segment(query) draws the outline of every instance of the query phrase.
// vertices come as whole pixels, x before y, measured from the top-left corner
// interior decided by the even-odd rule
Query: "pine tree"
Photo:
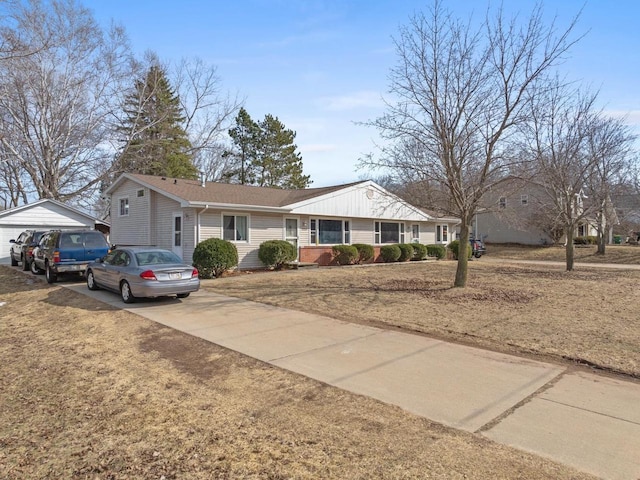
[[[183,127],[185,119],[181,110],[179,98],[171,87],[165,72],[161,67],[154,65],[149,70],[144,79],[136,81],[134,91],[126,97],[124,108],[126,118],[120,129],[126,140],[123,149],[118,158],[118,171],[125,172],[167,176],[181,178],[197,178],[198,171],[191,161],[191,144]]]
[[[309,176],[303,175],[303,168],[301,155],[296,151],[297,147],[294,143],[296,133],[292,130],[287,129],[279,119],[269,114],[260,123],[254,122],[243,107],[236,118],[236,126],[228,131],[234,143],[235,149],[225,154],[235,156],[237,166],[227,180],[234,182],[262,186],[289,189],[297,189],[306,188],[311,182]]]
[[[245,184],[254,184],[255,176],[253,166],[256,160],[260,144],[260,126],[253,120],[245,109],[241,108],[236,118],[236,125],[232,128],[228,132],[234,143],[235,149],[232,151],[227,151],[223,154],[228,157],[232,157],[236,167],[226,176],[226,180],[236,183]]]

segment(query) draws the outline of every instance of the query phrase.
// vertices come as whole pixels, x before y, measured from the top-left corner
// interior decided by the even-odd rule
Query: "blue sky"
[[[125,26],[135,52],[155,51],[164,62],[196,57],[217,66],[224,88],[245,98],[245,108],[256,121],[268,113],[279,117],[287,127],[297,132],[296,142],[302,155],[305,173],[310,175],[315,187],[354,181],[370,174],[365,171],[356,171],[357,158],[374,150],[378,132],[356,123],[375,118],[384,112],[382,99],[388,88],[388,74],[396,59],[392,39],[414,11],[425,10],[431,2],[408,0],[240,0],[230,1],[208,0],[81,0],[105,27],[112,19]],[[561,70],[570,78],[584,83],[599,91],[601,107],[615,114],[628,114],[630,122],[640,134],[640,30],[637,25],[640,14],[640,2],[636,0],[564,0],[546,3],[544,10],[550,19],[557,15],[560,26],[565,25],[584,6],[576,32],[587,34],[573,50]],[[448,2],[444,4],[465,19],[474,11],[482,17],[487,4],[483,1],[461,0]],[[528,14],[535,2],[531,0],[503,0],[505,10]]]

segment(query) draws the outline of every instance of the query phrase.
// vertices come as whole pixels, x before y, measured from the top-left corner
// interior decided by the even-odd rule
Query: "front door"
[[[285,218],[285,240],[294,245],[296,249],[296,260],[298,260],[298,219],[294,218]]]
[[[182,213],[174,213],[173,218],[173,224],[172,247],[172,251],[176,254],[181,258],[183,258],[183,222]]]

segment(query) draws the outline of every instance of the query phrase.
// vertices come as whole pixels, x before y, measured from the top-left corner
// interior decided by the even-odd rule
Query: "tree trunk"
[[[458,257],[456,274],[454,283],[454,287],[465,287],[466,285],[468,269],[468,249],[470,248],[469,239],[469,226],[467,222],[463,220],[461,227],[459,241]]]
[[[566,271],[572,271],[574,266],[574,230],[573,226],[566,229]]]

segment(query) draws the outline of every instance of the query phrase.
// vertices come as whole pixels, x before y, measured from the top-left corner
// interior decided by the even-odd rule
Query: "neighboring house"
[[[508,178],[497,184],[485,195],[483,205],[473,222],[471,230],[477,238],[481,238],[490,243],[509,243],[531,245],[545,245],[557,242],[564,242],[564,234],[553,226],[555,215],[553,207],[553,199],[549,197],[549,192],[541,185],[535,182],[514,178]],[[597,236],[594,217],[587,217],[580,224],[575,232],[575,236]],[[574,209],[582,211],[588,201],[582,192],[575,199]],[[612,241],[612,227],[606,227],[610,244]]]
[[[21,232],[28,229],[35,230],[68,229],[84,228],[91,229],[96,229],[108,234],[109,225],[102,221],[83,212],[58,201],[49,199],[43,199],[32,203],[9,209],[0,212],[0,263],[9,263],[10,240],[18,238]]]
[[[332,187],[290,190],[132,174],[122,174],[106,192],[111,198],[111,242],[120,245],[152,245],[173,250],[190,264],[194,249],[199,242],[212,237],[229,240],[238,247],[240,269],[263,267],[257,256],[260,244],[267,240],[287,240],[298,247],[299,261],[328,265],[331,261],[331,246],[338,244],[368,243],[375,246],[377,256],[381,245],[391,243],[450,243],[458,220],[449,218],[439,220],[402,200],[370,180]]]
[[[616,232],[617,233],[624,237],[628,236],[637,241],[640,237],[640,194],[612,195],[612,201],[615,206],[615,209],[620,222]]]

